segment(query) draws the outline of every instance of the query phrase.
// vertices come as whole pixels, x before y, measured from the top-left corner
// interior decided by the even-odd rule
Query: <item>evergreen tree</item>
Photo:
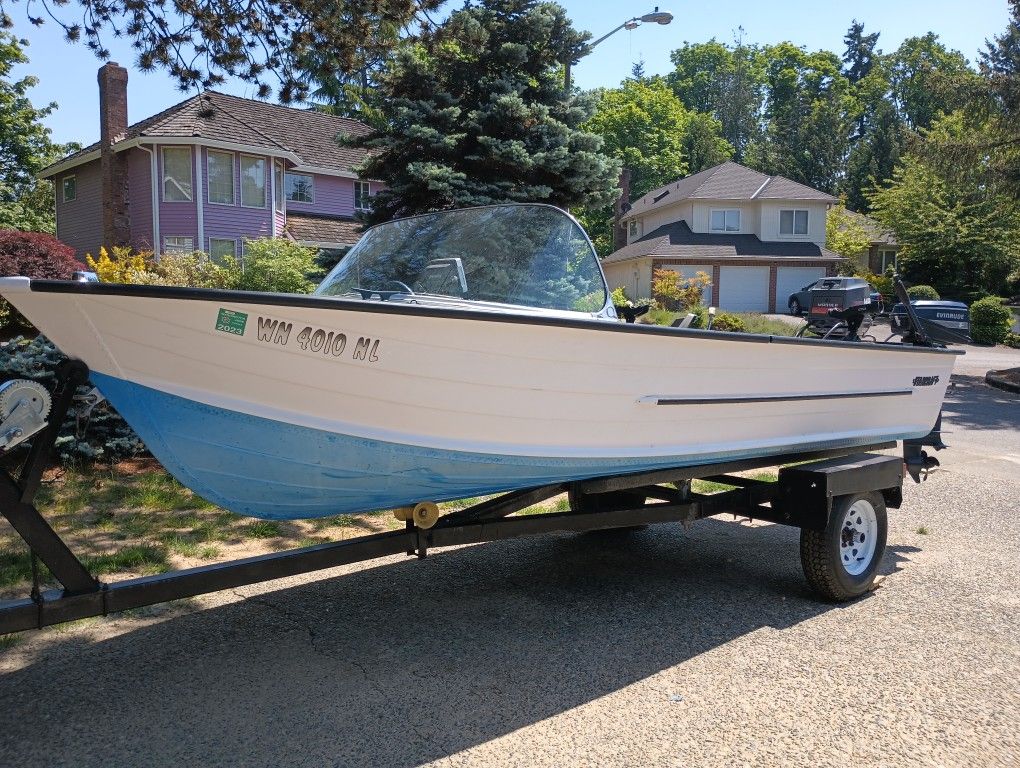
[[[854,211],[867,212],[870,205],[868,196],[874,187],[882,185],[892,178],[894,170],[899,163],[906,144],[906,129],[888,100],[879,100],[869,118],[864,134],[853,146],[848,157],[846,173],[842,186],[849,207]]]
[[[642,57],[640,59],[632,64],[631,71],[631,79],[641,82],[645,80],[646,76],[645,71],[645,63]]]
[[[881,33],[863,34],[864,24],[854,19],[844,39],[846,47],[842,60],[846,66],[842,69],[844,75],[852,85],[856,85],[870,74],[874,66],[876,56],[881,54],[875,49]]]
[[[363,175],[385,181],[387,186],[374,198],[370,221],[374,223],[401,216],[456,207],[508,201],[546,202],[562,207],[609,204],[615,197],[620,164],[602,153],[602,139],[580,128],[591,112],[588,100],[571,98],[564,90],[562,63],[575,60],[587,37],[573,29],[561,5],[535,0],[483,0],[452,13],[447,21],[402,47],[379,82],[379,108],[385,121],[377,132],[356,142],[372,151],[361,169]]]

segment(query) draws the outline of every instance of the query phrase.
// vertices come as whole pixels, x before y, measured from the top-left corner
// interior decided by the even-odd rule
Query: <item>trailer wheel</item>
[[[832,601],[845,601],[859,596],[869,590],[873,583],[885,549],[887,537],[887,515],[883,497],[879,492],[841,496],[834,499],[826,527],[823,531],[802,529],[800,543],[801,560],[804,573],[811,587],[823,597]]]

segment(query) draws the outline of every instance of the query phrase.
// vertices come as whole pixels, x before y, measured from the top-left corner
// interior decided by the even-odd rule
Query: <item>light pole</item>
[[[578,60],[589,53],[594,47],[622,29],[632,30],[642,23],[655,23],[661,25],[669,25],[673,19],[673,14],[661,10],[656,6],[652,12],[639,17],[632,17],[601,37],[586,45],[579,54]],[[571,61],[567,60],[565,67],[564,89],[569,93],[571,78]]]

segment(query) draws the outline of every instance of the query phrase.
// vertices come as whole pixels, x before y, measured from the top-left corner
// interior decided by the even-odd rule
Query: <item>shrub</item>
[[[664,304],[666,308],[676,311],[683,311],[701,303],[704,289],[712,285],[711,278],[707,273],[700,271],[692,278],[685,278],[678,271],[671,269],[656,269],[653,274],[652,287],[653,296]]]
[[[1020,349],[1020,334],[1011,332],[1008,332],[1005,337],[1003,343],[1007,346]]]
[[[1002,343],[1012,327],[1012,314],[1009,308],[1003,305],[1001,299],[997,297],[986,297],[972,304],[970,308],[971,322],[971,337],[975,343],[992,345]]]
[[[23,276],[35,279],[70,279],[74,272],[82,268],[82,264],[75,259],[74,250],[51,235],[10,230],[0,230],[0,276]],[[30,328],[30,324],[5,301],[0,298],[0,327],[16,324]]]
[[[884,297],[895,297],[895,289],[893,279],[891,275],[877,275],[865,273],[862,277],[868,281],[875,289],[878,293]]]
[[[721,312],[716,315],[712,325],[712,330],[735,332],[745,332],[745,325],[742,319],[738,316],[734,314]]]
[[[134,253],[130,247],[115,246],[108,251],[104,246],[100,248],[98,259],[93,258],[91,254],[86,254],[86,261],[90,269],[96,273],[101,282],[131,284],[145,281],[143,277],[152,262],[152,252]]]
[[[927,285],[914,285],[907,289],[908,297],[913,300],[940,300],[940,295],[934,287]]]
[[[163,254],[159,260],[148,264],[145,271],[134,275],[135,281],[143,284],[228,289],[236,286],[241,274],[240,265],[232,259],[221,265],[211,261],[204,253],[196,251],[191,253],[173,253]]]
[[[629,300],[622,285],[617,287],[611,291],[611,300],[614,306],[627,306]]]
[[[74,416],[69,416],[62,426],[57,441],[57,450],[62,461],[76,463],[111,463],[143,453],[145,449],[138,437],[117,412],[106,402],[93,408],[87,424],[79,425]],[[52,390],[55,384],[57,367],[67,358],[43,335],[31,340],[19,336],[11,341],[0,363],[0,380],[4,381],[15,378],[29,378],[40,382]],[[90,384],[79,388],[78,394],[84,394],[92,388]]]
[[[311,249],[281,238],[264,238],[248,241],[241,274],[235,287],[240,290],[287,293],[307,293],[314,289],[315,285],[310,278],[318,277],[321,273],[315,262],[315,252]]]

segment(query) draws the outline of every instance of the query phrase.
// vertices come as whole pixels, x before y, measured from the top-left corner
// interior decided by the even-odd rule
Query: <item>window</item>
[[[314,203],[313,176],[302,174],[287,173],[286,176],[286,200],[307,203]],[[357,186],[355,192],[357,198]],[[356,182],[357,185],[362,182]]]
[[[354,206],[357,211],[366,211],[370,209],[370,183],[366,181],[354,181]]]
[[[235,200],[234,191],[234,159],[232,153],[213,151],[209,150],[207,164],[208,180],[208,199],[210,203],[233,205]]]
[[[76,175],[72,175],[63,178],[62,183],[63,202],[70,202],[76,199]]]
[[[162,151],[163,161],[163,201],[168,202],[188,202],[192,200],[193,179],[192,156],[191,149],[187,147],[164,147]]]
[[[638,237],[640,233],[640,226],[638,220],[631,220],[629,223],[629,236],[632,238]]]
[[[710,216],[710,229],[714,232],[740,232],[740,209],[721,209],[719,210],[712,210]]]
[[[232,239],[209,238],[209,256],[212,262],[220,264],[224,262],[225,257],[236,257],[236,242]]]
[[[881,250],[879,253],[881,274],[885,274],[890,269],[895,272],[897,268],[897,251],[893,250]]]
[[[241,155],[240,159],[241,199],[241,205],[245,207],[266,208],[266,159],[245,155]]]
[[[285,210],[284,173],[282,165],[276,163],[274,166],[274,191],[275,207],[276,211],[281,213]]]
[[[808,231],[808,210],[780,210],[780,235],[806,235]]]
[[[178,253],[189,254],[194,251],[194,239],[191,237],[175,236],[166,236],[164,239],[164,253]]]

